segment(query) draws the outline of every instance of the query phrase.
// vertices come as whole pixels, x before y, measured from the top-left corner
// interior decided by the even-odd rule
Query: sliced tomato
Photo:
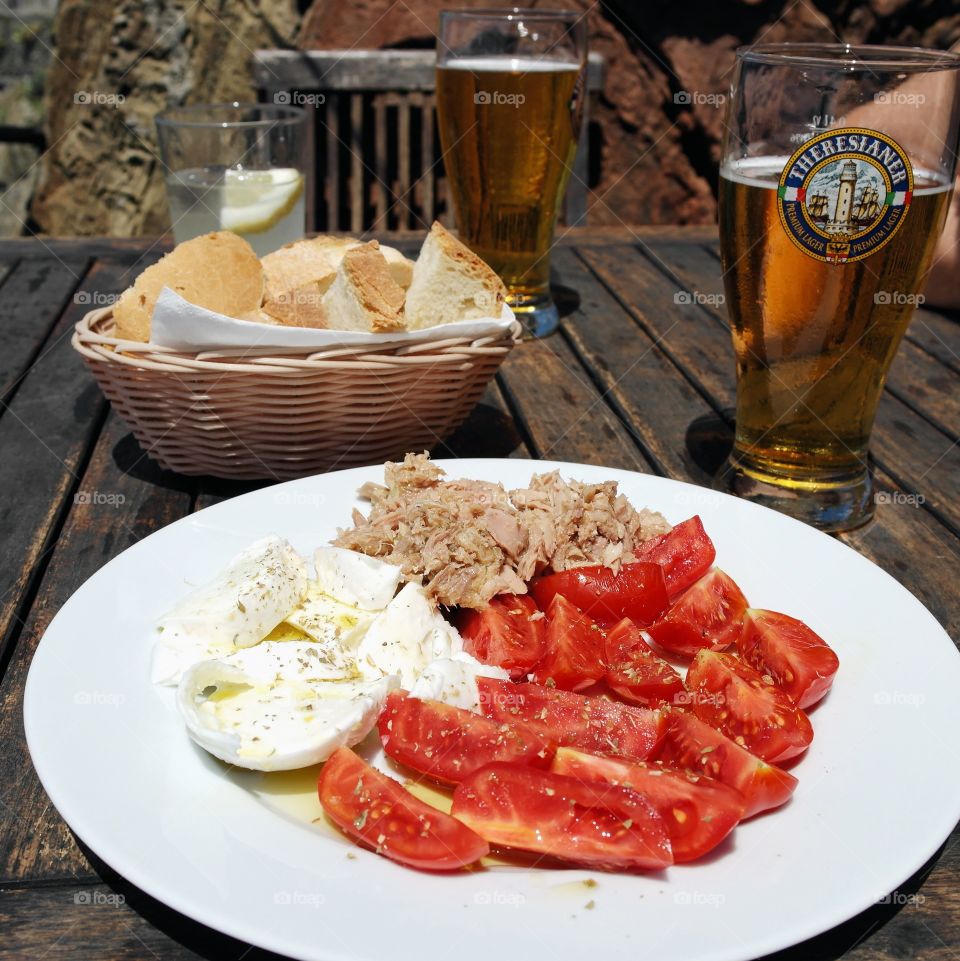
[[[821,699],[831,687],[839,665],[839,658],[823,639],[804,623],[787,615],[765,610],[749,609],[746,613],[744,626],[738,642],[738,650],[741,657],[760,672],[767,675],[801,708],[807,708]]]
[[[633,703],[642,704],[669,702],[684,689],[682,678],[672,666],[654,653],[644,640],[638,628],[628,619],[623,619],[606,634],[605,645],[607,670],[605,679],[608,686],[623,699]]]
[[[716,559],[716,551],[702,524],[700,517],[696,515],[673,527],[668,533],[647,540],[636,549],[635,554],[639,560],[657,563],[662,567],[667,591],[672,600],[692,585],[710,569]]]
[[[492,844],[540,853],[595,868],[630,870],[659,869],[672,864],[671,846],[664,820],[650,800],[627,788],[588,782],[527,767],[494,763],[474,773],[454,790],[452,813]]]
[[[626,705],[603,697],[590,697],[532,683],[516,684],[499,679],[480,677],[478,681],[481,709],[487,716],[504,723],[520,722],[537,730],[552,743],[561,746],[574,746],[590,752],[619,755],[636,760],[644,760],[654,751],[662,735],[662,720],[660,712],[651,709]]]
[[[515,680],[525,677],[546,653],[546,623],[533,598],[528,595],[498,595],[492,599],[487,607],[481,610],[462,609],[457,618],[457,626],[464,640],[464,649],[482,663],[503,667]]]
[[[546,654],[533,671],[534,679],[541,683],[549,682],[565,690],[576,690],[590,685],[604,676],[606,671],[603,652],[603,633],[590,617],[579,610],[562,595],[554,595],[547,608]]]
[[[661,568],[657,563],[636,562],[622,565],[616,574],[611,568],[598,565],[584,566],[535,578],[530,585],[530,590],[544,611],[555,595],[562,595],[575,606],[602,625],[612,625],[627,616],[641,627],[651,623],[667,608],[669,602]]]
[[[760,757],[770,762],[786,760],[803,752],[813,740],[813,729],[805,713],[769,679],[735,656],[702,649],[691,664],[687,674],[686,683],[693,713]]]
[[[472,771],[494,761],[512,762],[547,767],[556,749],[544,735],[521,723],[502,723],[485,716],[436,701],[415,698],[402,691],[392,691],[388,697],[385,708],[378,721],[378,728],[385,751],[391,758],[439,781],[450,784],[458,783]]]
[[[721,570],[713,568],[679,596],[665,615],[647,628],[648,633],[657,645],[669,653],[683,657],[693,657],[700,649],[722,650],[737,640],[742,630],[744,615],[748,605],[747,600],[734,581]]]
[[[487,842],[463,823],[414,797],[402,785],[368,765],[347,748],[339,748],[323,765],[318,784],[319,799],[326,813],[342,831],[359,843],[389,858],[416,868],[439,871],[452,870],[471,864],[490,853]]]
[[[705,774],[733,788],[743,796],[746,807],[744,818],[778,807],[789,800],[798,782],[794,776],[752,754],[717,730],[689,713],[674,708],[666,711],[664,735],[652,758],[668,766]]]
[[[745,813],[745,801],[738,791],[714,779],[687,771],[678,771],[656,764],[631,762],[620,759],[587,754],[570,748],[560,748],[554,758],[550,768],[553,772],[590,781],[599,781],[632,789],[650,800],[663,817],[670,838],[675,864],[695,860],[714,848],[730,833]]]

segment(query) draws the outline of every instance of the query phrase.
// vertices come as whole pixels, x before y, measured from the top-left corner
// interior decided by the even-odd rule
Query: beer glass
[[[542,336],[556,329],[559,317],[549,291],[550,257],[555,222],[573,164],[581,122],[586,70],[586,27],[582,13],[513,8],[505,10],[443,11],[440,15],[437,61],[437,112],[446,173],[461,238],[500,275],[508,289],[508,301],[530,336]]]
[[[716,479],[716,486],[775,508],[829,532],[850,529],[868,521],[874,511],[867,447],[886,375],[922,291],[949,205],[955,172],[960,57],[949,53],[910,48],[807,44],[771,44],[739,49],[728,103],[719,185],[721,258],[737,365],[736,435],[731,457]]]

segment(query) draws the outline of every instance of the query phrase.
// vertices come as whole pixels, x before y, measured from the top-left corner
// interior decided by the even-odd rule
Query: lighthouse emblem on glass
[[[900,227],[908,213],[913,189],[913,174],[907,154],[893,139],[875,130],[851,127],[832,130],[813,137],[792,155],[784,167],[778,186],[778,204],[780,221],[793,242],[808,255],[824,262],[842,264],[865,259],[886,245]]]

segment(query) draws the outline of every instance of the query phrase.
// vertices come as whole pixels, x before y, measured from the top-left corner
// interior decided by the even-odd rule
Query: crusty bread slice
[[[282,324],[294,326],[323,328],[327,326],[321,298],[334,280],[339,259],[332,254],[336,237],[320,236],[291,243],[263,257],[261,261],[264,272],[264,291],[263,310]]]
[[[335,278],[322,300],[330,328],[374,332],[394,332],[406,329],[403,315],[404,291],[394,279],[376,240],[345,251]]]
[[[413,277],[406,297],[405,312],[408,329],[413,330],[479,317],[500,317],[506,293],[505,286],[497,274],[480,258],[438,223],[434,222],[414,266]]]
[[[115,336],[121,339],[145,342],[149,341],[153,309],[161,290],[167,286],[193,304],[233,317],[245,317],[259,309],[263,294],[263,274],[260,262],[246,240],[229,231],[217,231],[180,243],[169,253],[139,275],[134,284],[123,293],[113,307],[113,316],[116,326]]]

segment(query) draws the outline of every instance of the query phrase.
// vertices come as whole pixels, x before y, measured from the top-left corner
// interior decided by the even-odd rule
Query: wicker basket
[[[72,342],[115,409],[129,425],[143,449],[163,467],[185,474],[248,479],[289,479],[338,468],[374,463],[431,447],[448,436],[464,420],[520,334],[519,324],[499,336],[477,339],[451,338],[423,343],[341,347],[326,349],[271,349],[269,356],[242,349],[185,354],[164,347],[114,339],[111,310],[107,308],[89,312],[76,326]]]

